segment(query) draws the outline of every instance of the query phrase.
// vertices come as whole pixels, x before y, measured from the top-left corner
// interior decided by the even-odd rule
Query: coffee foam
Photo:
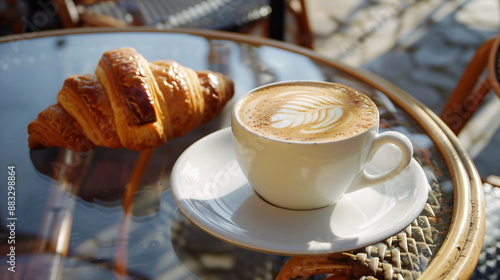
[[[246,96],[239,104],[238,117],[247,129],[251,130],[258,134],[271,138],[290,141],[314,142],[336,140],[352,136],[361,133],[374,125],[378,120],[377,106],[365,95],[352,89],[340,85],[326,86],[304,85],[280,85],[258,90]]]

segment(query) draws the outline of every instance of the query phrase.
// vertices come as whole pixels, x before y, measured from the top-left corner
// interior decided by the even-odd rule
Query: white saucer
[[[176,162],[171,175],[173,196],[181,211],[195,224],[209,233],[221,239],[239,246],[272,254],[299,255],[325,254],[350,250],[366,246],[385,239],[399,232],[411,223],[421,212],[427,200],[429,186],[423,171],[419,164],[414,160],[399,176],[383,184],[345,194],[336,204],[318,210],[300,211],[287,210],[273,206],[265,202],[254,192],[239,168],[233,151],[231,129],[226,128],[209,135],[200,140],[187,149]],[[377,170],[387,165],[387,159],[393,157],[390,152],[398,152],[393,147],[379,152],[372,164]]]

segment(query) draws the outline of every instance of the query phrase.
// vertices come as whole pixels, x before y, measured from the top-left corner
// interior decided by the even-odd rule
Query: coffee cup
[[[234,141],[235,154],[241,169],[256,193],[268,203],[287,209],[306,210],[321,208],[334,204],[346,193],[382,183],[396,176],[409,165],[413,152],[412,144],[406,136],[398,132],[392,131],[379,132],[379,114],[376,104],[364,94],[347,86],[326,82],[304,81],[292,81],[269,84],[252,90],[237,101],[233,107],[231,125]],[[367,171],[366,166],[384,145],[392,145],[400,151],[400,158],[394,167],[377,174]]]

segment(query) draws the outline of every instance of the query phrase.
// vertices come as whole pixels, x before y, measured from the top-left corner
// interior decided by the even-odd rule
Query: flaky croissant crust
[[[37,149],[48,147],[61,147],[77,151],[85,151],[100,146],[112,148],[126,148],[132,150],[140,150],[157,147],[166,143],[168,139],[181,136],[218,115],[224,106],[234,95],[234,86],[232,81],[222,74],[210,71],[195,71],[170,60],[149,62],[132,48],[120,48],[105,52],[97,65],[94,74],[73,75],[67,78],[57,96],[57,103],[42,111],[35,120],[28,125],[28,143],[30,148]]]

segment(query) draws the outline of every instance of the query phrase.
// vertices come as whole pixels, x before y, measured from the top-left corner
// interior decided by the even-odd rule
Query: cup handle
[[[383,146],[387,144],[394,144],[401,152],[402,157],[398,164],[391,169],[380,174],[370,174],[363,168],[358,176],[348,190],[348,192],[355,191],[370,186],[378,184],[393,178],[396,176],[408,166],[413,156],[413,146],[410,140],[404,134],[394,131],[387,131],[376,135],[367,157],[367,162],[371,161],[378,150]]]

